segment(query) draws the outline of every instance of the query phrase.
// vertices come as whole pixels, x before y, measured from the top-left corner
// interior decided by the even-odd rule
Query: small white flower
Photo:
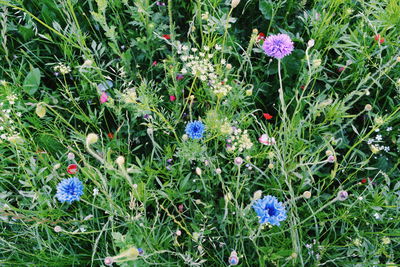
[[[93,196],[97,196],[99,194],[99,190],[96,188],[94,188],[93,191]]]
[[[377,135],[375,139],[378,141],[381,141],[382,139],[382,135]]]

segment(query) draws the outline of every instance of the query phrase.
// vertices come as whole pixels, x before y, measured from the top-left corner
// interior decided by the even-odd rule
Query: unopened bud
[[[338,195],[337,196],[337,200],[342,201],[346,200],[348,197],[348,195],[347,191],[339,191]]]
[[[201,176],[202,172],[202,170],[198,167],[197,166],[195,171],[198,176]]]
[[[256,190],[258,191],[255,191],[253,195],[253,199],[254,201],[260,199],[262,196],[262,191],[260,190]]]
[[[119,156],[119,158],[118,156],[115,162],[120,166],[124,165],[125,161],[125,158],[123,156]]]
[[[232,0],[231,5],[232,9],[237,7],[240,2],[240,0]]]
[[[308,47],[310,48],[314,46],[315,45],[315,41],[312,39],[310,39],[307,44]]]
[[[98,140],[98,135],[93,133],[91,133],[87,135],[86,139],[86,143],[88,146],[93,144],[97,142]]]
[[[364,109],[367,111],[371,111],[372,109],[372,105],[368,104],[366,104]]]
[[[303,193],[303,197],[306,199],[310,199],[311,197],[311,192],[310,191],[306,191]]]

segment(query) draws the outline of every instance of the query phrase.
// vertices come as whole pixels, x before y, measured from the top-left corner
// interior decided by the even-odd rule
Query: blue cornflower
[[[283,203],[278,201],[276,197],[268,195],[263,198],[256,201],[252,206],[255,211],[260,219],[260,224],[267,223],[279,226],[281,221],[284,221],[286,218],[286,211],[284,205],[283,207]]]
[[[204,132],[205,128],[204,124],[200,121],[194,121],[189,123],[188,123],[185,130],[186,134],[192,139],[199,139],[203,137]]]
[[[74,177],[66,179],[65,179],[60,182],[57,186],[57,191],[56,195],[57,199],[61,202],[66,202],[71,203],[74,201],[79,201],[81,196],[83,195],[83,189],[84,187],[82,183],[78,178]]]

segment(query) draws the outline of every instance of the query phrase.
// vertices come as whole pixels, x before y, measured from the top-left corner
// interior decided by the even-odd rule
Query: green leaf
[[[265,19],[270,20],[271,20],[273,12],[273,3],[270,2],[266,0],[261,0],[259,4],[259,8]]]
[[[41,76],[40,70],[38,68],[34,68],[36,69],[31,70],[26,77],[23,83],[23,88],[28,94],[33,95],[38,89],[40,84]]]

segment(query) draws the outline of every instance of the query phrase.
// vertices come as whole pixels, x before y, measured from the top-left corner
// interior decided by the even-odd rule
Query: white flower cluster
[[[10,107],[14,104],[17,99],[17,95],[12,94],[6,97],[6,98],[8,102],[7,108],[5,104],[6,103],[0,102],[0,142],[4,141],[2,140],[7,140],[14,143],[18,143],[22,141],[22,138],[20,137],[14,122],[15,122],[12,117],[12,111]],[[21,117],[21,113],[17,111],[16,116]]]
[[[385,146],[381,144],[383,142],[383,138],[382,134],[378,134],[374,137],[376,138],[371,138],[367,140],[367,144],[371,146],[371,147],[375,152],[376,153],[380,151],[390,152],[390,148],[389,146]],[[389,127],[385,130],[388,132],[392,131],[393,127]],[[379,133],[380,130],[376,128],[375,132]]]
[[[183,63],[183,67],[181,71],[182,75],[189,74],[199,78],[203,82],[207,82],[212,88],[215,95],[222,96],[226,96],[232,88],[231,86],[227,84],[227,80],[220,77],[216,72],[216,68],[210,60],[214,57],[214,54],[210,52],[210,47],[205,46],[201,52],[196,48],[190,48],[186,45],[179,45],[178,48],[178,52]],[[220,51],[221,47],[216,44],[215,49]],[[221,60],[221,64],[224,65],[226,64],[226,60]]]
[[[135,88],[129,88],[125,90],[122,95],[122,100],[126,103],[128,104],[133,103],[137,103],[137,94]]]
[[[71,72],[71,68],[70,67],[65,65],[61,63],[59,64],[54,67],[54,71],[61,73],[63,75],[65,75]]]
[[[235,127],[232,127],[232,133],[231,137],[226,141],[230,144],[228,144],[227,149],[230,153],[235,151],[242,152],[245,150],[251,149],[253,145],[248,134],[247,130],[242,131],[242,130]]]

